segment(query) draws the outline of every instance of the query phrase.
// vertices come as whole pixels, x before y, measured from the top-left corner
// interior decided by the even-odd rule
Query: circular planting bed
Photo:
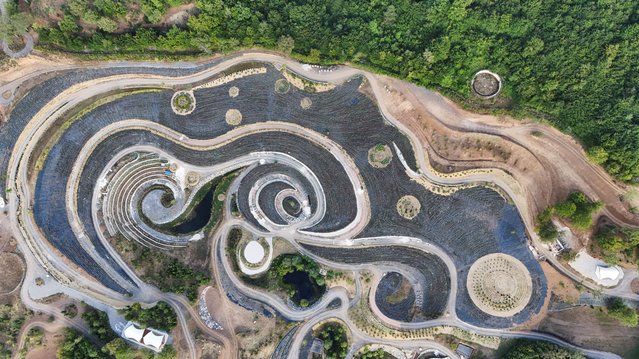
[[[490,98],[495,96],[501,91],[502,85],[501,79],[498,75],[486,70],[483,70],[476,73],[471,82],[471,87],[475,94],[483,98]]]
[[[230,97],[234,98],[238,96],[239,94],[239,88],[235,86],[231,86],[233,87],[230,87],[228,92]]]
[[[187,184],[192,187],[193,187],[198,184],[200,180],[200,176],[198,173],[192,172],[188,172],[187,177]]]
[[[397,210],[399,214],[403,217],[407,219],[414,219],[419,213],[421,209],[421,205],[418,199],[411,195],[407,195],[400,198],[397,203]]]
[[[232,126],[237,126],[241,124],[242,119],[242,115],[240,111],[236,109],[230,109],[226,112],[225,119],[226,123]]]
[[[173,96],[171,100],[171,105],[174,112],[179,115],[187,115],[193,112],[196,106],[196,101],[194,95],[191,91],[177,91]]]
[[[468,273],[467,288],[471,299],[478,308],[488,314],[500,317],[510,317],[521,311],[528,303],[532,294],[532,280],[529,272],[525,265],[512,256],[500,253],[493,253],[480,258],[472,265]]]
[[[376,168],[383,168],[387,167],[390,163],[393,157],[392,151],[388,145],[378,144],[370,149],[369,148],[368,155],[368,161],[370,165]]]
[[[283,79],[279,79],[275,82],[275,86],[274,87],[276,92],[282,94],[283,94],[287,93],[290,89],[290,84],[287,80]]]
[[[6,294],[15,290],[20,284],[24,275],[25,268],[23,259],[18,254],[7,252],[2,252],[0,255],[0,273],[2,273],[2,279],[0,279],[0,294]]]
[[[296,217],[301,213],[302,209],[302,207],[299,201],[295,198],[291,196],[284,198],[284,200],[282,204],[283,209],[290,215]]]
[[[405,322],[411,322],[415,314],[415,293],[410,281],[398,272],[389,272],[380,280],[375,293],[375,301],[377,306],[384,315],[394,320]]]
[[[257,239],[253,239],[251,235],[244,232],[237,246],[237,258],[248,268],[254,269],[263,266],[269,258],[270,251],[270,247],[265,238],[261,237]]]
[[[300,102],[300,105],[302,109],[309,109],[312,105],[312,100],[309,98],[308,97],[304,97]]]

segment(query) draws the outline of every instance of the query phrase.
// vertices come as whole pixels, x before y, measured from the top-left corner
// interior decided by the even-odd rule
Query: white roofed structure
[[[121,334],[123,338],[157,352],[161,352],[168,339],[168,334],[156,330],[151,328],[139,329],[136,324],[132,322],[128,322]]]
[[[131,323],[131,324],[126,326],[122,333],[125,338],[131,340],[141,343],[144,336],[144,330],[136,327],[135,325]]]
[[[165,343],[165,339],[166,339],[164,335],[158,335],[153,332],[154,331],[149,330],[147,334],[143,337],[143,344],[155,348],[155,350],[160,351]]]
[[[620,275],[620,272],[618,268],[614,267],[607,267],[599,265],[598,265],[596,269],[596,275],[598,279],[602,279],[617,280]]]

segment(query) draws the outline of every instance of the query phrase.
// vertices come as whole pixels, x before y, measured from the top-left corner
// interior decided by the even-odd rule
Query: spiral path
[[[117,67],[62,73],[34,88],[17,104],[0,136],[1,169],[7,172],[8,199],[14,228],[29,268],[27,276],[50,276],[61,291],[104,308],[120,308],[136,301],[150,304],[164,299],[177,311],[189,357],[198,355],[186,318],[224,345],[223,357],[233,357],[239,350],[228,308],[236,304],[259,315],[274,315],[302,323],[276,351],[284,357],[297,358],[304,336],[313,325],[335,317],[344,322],[352,335],[352,353],[367,343],[389,344],[388,340],[367,334],[349,319],[349,311],[364,299],[358,271],[400,273],[408,299],[375,304],[375,291],[381,282],[380,296],[386,299],[397,278],[373,282],[371,312],[385,325],[402,331],[452,326],[484,335],[533,337],[539,334],[509,332],[505,329],[525,322],[541,310],[548,286],[540,266],[529,250],[525,228],[516,209],[497,192],[465,178],[440,180],[436,185],[450,189],[446,197],[432,191],[431,180],[421,173],[411,140],[375,101],[377,91],[361,71],[345,68],[325,92],[307,92],[286,81],[293,71],[308,71],[299,64],[272,55],[248,56],[239,55],[188,68],[177,69],[159,66]],[[116,235],[157,250],[172,251],[199,241],[209,241],[215,291],[220,291],[220,310],[205,313],[205,322],[182,296],[162,292],[141,280],[110,243]],[[236,256],[247,276],[266,272],[275,256],[274,241],[287,241],[287,246],[317,261],[322,267],[355,275],[356,294],[334,285],[310,307],[300,308],[273,292],[245,283],[228,259]],[[228,235],[236,227],[248,233],[229,257]],[[416,340],[397,345],[436,348],[453,357],[451,350],[430,340]],[[205,225],[181,233],[176,226],[205,219]],[[81,115],[59,128],[69,110],[80,110]],[[86,106],[116,92],[122,93],[97,106]],[[29,300],[29,288],[24,290],[25,302],[41,310],[43,305]],[[42,164],[36,177],[32,168],[38,160]]]

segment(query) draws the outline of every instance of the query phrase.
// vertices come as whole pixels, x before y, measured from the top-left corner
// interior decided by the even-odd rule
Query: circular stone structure
[[[302,211],[302,206],[300,202],[294,197],[292,196],[287,196],[283,201],[282,206],[286,213],[287,213],[292,216],[299,216]]]
[[[194,172],[188,172],[187,177],[187,181],[188,185],[192,187],[198,184],[200,180],[200,176],[198,173]]]
[[[397,205],[397,212],[403,217],[407,219],[414,219],[419,213],[421,209],[421,205],[418,199],[411,195],[405,195],[398,200]]]
[[[196,104],[196,100],[194,95],[192,91],[178,91],[172,96],[171,103],[172,110],[179,115],[187,115],[191,113],[195,110]]]
[[[278,79],[275,83],[274,88],[276,92],[282,94],[286,94],[290,89],[290,84],[287,80],[283,79]]]
[[[235,86],[231,86],[233,87],[230,87],[228,92],[230,97],[233,98],[237,97],[239,94],[239,88]]]
[[[242,119],[242,115],[240,111],[236,109],[230,109],[226,112],[225,117],[225,119],[226,123],[232,126],[237,126],[241,124]]]
[[[474,93],[483,98],[488,99],[498,95],[502,88],[502,83],[501,79],[498,75],[487,70],[481,70],[475,74],[471,82],[471,87]]]
[[[247,262],[254,264],[258,264],[264,259],[265,255],[265,251],[262,245],[256,240],[251,240],[253,241],[248,242],[244,249],[243,255]]]
[[[312,105],[312,101],[310,98],[306,97],[305,97],[301,99],[300,104],[301,108],[307,110],[305,109],[309,109]]]
[[[388,145],[381,144],[377,144],[377,145],[369,149],[368,154],[368,161],[370,165],[376,168],[383,168],[387,167],[390,163],[393,157],[392,151]]]
[[[479,309],[488,314],[500,317],[510,317],[520,312],[528,303],[532,294],[532,281],[530,273],[524,264],[517,259],[509,255],[501,253],[494,253],[479,258],[469,269],[466,285],[470,298]]]
[[[25,270],[25,266],[24,262],[20,256],[14,253],[4,252],[0,254],[0,273],[2,273],[3,279],[0,283],[0,294],[5,294],[13,292],[21,284]]]

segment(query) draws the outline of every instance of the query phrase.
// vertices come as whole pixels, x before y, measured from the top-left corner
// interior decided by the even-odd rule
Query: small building
[[[314,339],[309,352],[309,357],[312,358],[316,358],[318,357],[323,359],[324,345],[323,341],[317,338],[314,338]]]
[[[462,358],[470,358],[473,352],[474,352],[474,348],[462,343],[459,343],[455,353],[459,354]]]
[[[139,328],[134,322],[128,322],[122,332],[122,337],[130,341],[159,353],[161,352],[168,339],[168,334],[156,330],[151,328]]]

